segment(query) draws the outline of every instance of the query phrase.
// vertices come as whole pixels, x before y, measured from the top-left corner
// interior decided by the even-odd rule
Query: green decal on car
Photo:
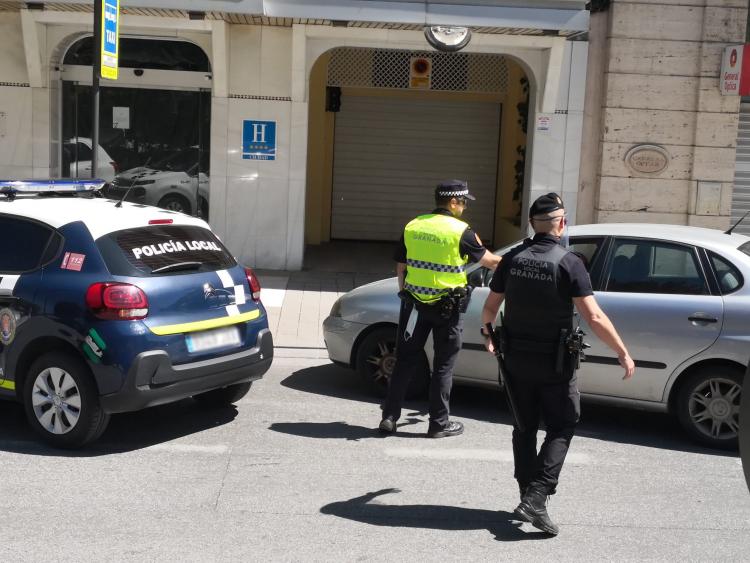
[[[104,351],[107,347],[104,341],[96,330],[91,328],[84,340],[83,347],[83,351],[90,360],[95,363],[100,363]]]

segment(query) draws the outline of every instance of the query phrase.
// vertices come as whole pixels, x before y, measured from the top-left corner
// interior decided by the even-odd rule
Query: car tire
[[[712,447],[724,449],[735,449],[738,445],[739,415],[743,375],[742,368],[723,365],[704,366],[690,375],[679,388],[677,399],[677,412],[680,422],[689,435],[698,442]]]
[[[380,327],[367,334],[358,347],[355,364],[357,372],[368,384],[372,390],[380,396],[385,396],[389,380],[396,362],[395,349],[397,333],[397,327]],[[426,357],[423,353],[421,365],[412,378],[406,393],[406,398],[420,398],[426,395],[430,379],[429,365]]]
[[[227,406],[237,402],[245,396],[251,390],[252,382],[245,382],[236,384],[192,396],[197,401],[203,405],[212,407]]]
[[[158,203],[158,207],[172,211],[191,215],[191,207],[189,202],[183,196],[176,194],[170,194],[163,197]]]
[[[198,203],[198,209],[200,218],[205,221],[209,221],[209,204],[206,199],[201,197]]]
[[[42,356],[32,364],[26,376],[23,391],[23,401],[27,417],[34,430],[50,445],[60,448],[77,448],[94,441],[104,432],[111,416],[103,410],[100,403],[98,390],[90,371],[82,360],[70,354],[59,352],[51,352]]]

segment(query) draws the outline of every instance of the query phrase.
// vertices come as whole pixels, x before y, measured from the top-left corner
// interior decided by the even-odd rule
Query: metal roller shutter
[[[731,220],[732,225],[738,221],[746,212],[750,211],[750,103],[742,103],[740,111],[736,156],[736,164],[735,179],[732,199]],[[740,234],[750,235],[750,216],[734,230]]]
[[[418,101],[380,97],[350,97],[343,98],[340,112],[336,115],[333,174],[331,239],[397,241],[407,221],[419,214],[431,211],[433,207],[434,186],[441,180],[453,178],[466,179],[477,201],[470,204],[464,217],[481,236],[492,239],[494,219],[500,116],[500,105],[495,103],[440,101]]]

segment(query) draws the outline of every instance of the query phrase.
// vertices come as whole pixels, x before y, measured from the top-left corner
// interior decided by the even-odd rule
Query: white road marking
[[[148,451],[158,451],[180,453],[193,453],[219,455],[229,452],[229,446],[221,444],[206,446],[201,445],[181,444],[156,444],[145,449]]]
[[[261,291],[261,301],[265,307],[278,308],[282,307],[286,292],[286,289],[269,289],[263,288]]]
[[[442,448],[438,449],[424,448],[415,448],[385,448],[384,453],[391,457],[419,459],[454,460],[469,460],[490,461],[513,462],[513,450],[476,449],[470,449]],[[566,457],[565,464],[586,464],[591,462],[590,456],[582,453],[570,452]]]

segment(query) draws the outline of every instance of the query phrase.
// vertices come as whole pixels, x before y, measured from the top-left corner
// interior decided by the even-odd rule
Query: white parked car
[[[110,187],[106,190],[106,195],[114,199],[120,199],[127,193],[126,200],[155,206],[191,215],[198,215],[204,219],[208,217],[209,194],[209,182],[206,152],[201,153],[195,146],[173,153],[158,161],[124,171],[116,176]]]
[[[62,176],[73,178],[90,178],[92,165],[92,139],[83,137],[75,137],[64,142],[63,147],[63,167]],[[114,179],[118,171],[118,165],[100,145],[98,149],[97,160],[98,158],[96,178],[111,183]]]
[[[737,447],[740,405],[743,377],[750,353],[750,237],[738,234],[685,226],[641,224],[601,224],[570,227],[570,248],[584,256],[588,263],[596,299],[613,322],[635,361],[636,373],[631,380],[624,381],[616,358],[582,321],[590,347],[578,373],[579,388],[584,398],[605,403],[676,414],[688,434],[699,441],[716,447]],[[359,287],[339,298],[324,323],[324,336],[330,359],[356,369],[376,389],[385,389],[395,362],[394,348],[399,309],[395,277]],[[478,265],[468,269],[469,283],[475,287],[464,324],[464,343],[455,365],[455,382],[492,387],[497,386],[497,366],[494,358],[485,351],[479,330],[482,310],[492,272]],[[428,341],[422,369],[411,382],[410,395],[424,393],[430,377],[431,340]],[[505,253],[512,245],[496,252]]]

